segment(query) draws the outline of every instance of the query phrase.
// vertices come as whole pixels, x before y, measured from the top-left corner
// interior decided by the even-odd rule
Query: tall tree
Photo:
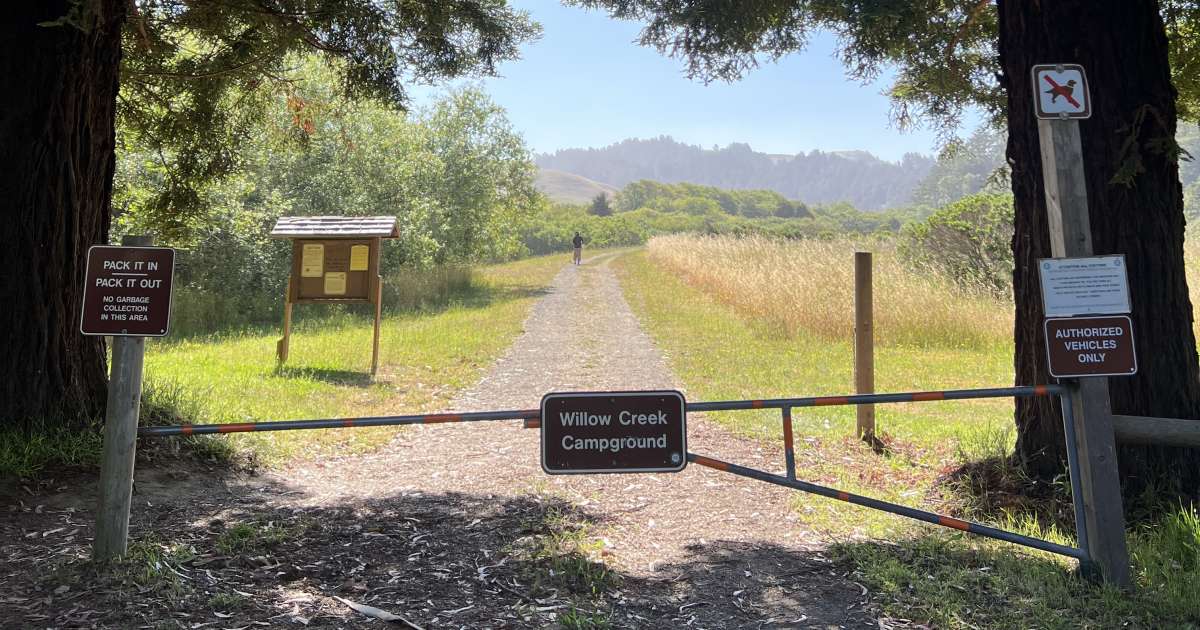
[[[594,197],[588,211],[592,215],[603,217],[612,215],[613,211],[608,200],[608,196],[606,192],[602,192]]]
[[[0,27],[0,194],[9,208],[6,219],[10,224],[0,258],[5,307],[0,313],[0,325],[7,331],[8,347],[0,356],[0,422],[24,421],[34,417],[53,418],[91,416],[103,408],[105,387],[104,350],[100,338],[86,338],[78,334],[83,266],[88,246],[102,242],[108,226],[107,209],[114,166],[114,124],[125,0],[104,0],[82,5],[65,0],[47,1],[32,0],[7,6]]]
[[[1200,90],[1194,75],[1180,74],[1180,68],[1195,68],[1199,59],[1200,6],[1188,0],[1123,0],[1119,2],[1007,0],[952,0],[941,2],[829,0],[767,0],[750,4],[729,0],[575,0],[576,4],[607,9],[613,17],[646,22],[640,41],[686,61],[689,75],[706,80],[735,80],[761,62],[803,50],[812,31],[829,30],[839,37],[842,58],[852,78],[873,79],[890,63],[898,69],[891,92],[901,125],[932,118],[943,130],[953,130],[965,105],[978,105],[1007,124],[1016,218],[1014,291],[1016,298],[1016,379],[1022,385],[1047,382],[1035,259],[1049,254],[1030,69],[1034,63],[1079,62],[1088,69],[1095,114],[1081,125],[1095,251],[1127,254],[1141,369],[1139,376],[1113,380],[1113,409],[1119,413],[1200,417],[1200,378],[1182,255],[1184,222],[1174,135],[1179,104],[1191,108]],[[1200,458],[1178,449],[1123,446],[1119,457],[1131,493],[1164,481],[1178,492],[1195,495],[1200,487]],[[1054,406],[1044,401],[1023,401],[1017,406],[1018,454],[1033,472],[1046,477],[1062,470],[1062,425]]]
[[[200,186],[237,168],[236,145],[256,111],[255,90],[270,85],[286,90],[286,65],[293,54],[315,51],[340,61],[342,87],[348,94],[368,96],[403,105],[405,81],[430,81],[467,74],[492,73],[498,61],[516,57],[519,44],[539,34],[526,13],[512,10],[504,0],[59,0],[19,0],[6,7],[0,32],[0,190],[11,205],[9,219],[16,228],[0,254],[7,307],[0,317],[14,345],[0,357],[0,423],[77,421],[95,417],[103,407],[105,387],[104,349],[100,338],[82,338],[78,332],[82,265],[87,247],[107,240],[114,162],[114,134],[119,88],[121,122],[157,148],[168,177],[155,203],[163,229],[182,226],[198,206]]]
[[[1028,68],[1047,59],[1083,63],[1091,86],[1093,117],[1080,123],[1094,251],[1099,254],[1126,254],[1140,370],[1137,376],[1110,379],[1111,404],[1115,413],[1188,418],[1200,418],[1200,375],[1183,259],[1184,215],[1175,139],[1177,93],[1171,82],[1167,37],[1157,1],[1142,0],[1105,3],[1077,2],[999,2],[1000,56],[1009,122],[1008,158],[1013,166],[1012,184],[1016,200],[1014,296],[1016,301],[1016,378],[1030,382],[1044,382],[1050,378],[1046,370],[1037,259],[1050,256],[1037,127],[1033,122],[1033,88]],[[1118,454],[1128,492],[1139,492],[1149,484],[1177,484],[1172,490],[1195,495],[1200,487],[1200,458],[1182,449],[1125,446]],[[1042,475],[1055,472],[1064,449],[1054,407],[1046,401],[1021,400],[1017,408],[1018,452]]]

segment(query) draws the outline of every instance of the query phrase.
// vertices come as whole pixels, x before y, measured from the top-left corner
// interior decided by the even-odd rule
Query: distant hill
[[[1005,192],[1011,191],[1005,157],[1007,137],[1004,131],[991,129],[985,126],[978,129],[963,141],[946,147],[939,156],[935,165],[913,193],[914,202],[931,207],[939,207],[980,191]],[[1200,159],[1200,129],[1193,125],[1180,125],[1176,138],[1177,143],[1193,159],[1182,158],[1179,163],[1179,173],[1184,192],[1185,210],[1191,222],[1200,215]]]
[[[792,155],[767,154],[755,151],[747,144],[732,144],[726,147],[709,149],[678,142],[666,136],[652,139],[629,139],[600,149],[566,149],[536,156],[536,162],[543,171],[556,171],[580,176],[592,182],[619,188],[637,180],[652,180],[667,183],[687,182],[729,189],[758,189],[774,191],[790,199],[817,205],[847,200],[859,209],[872,210],[902,206],[910,203],[913,191],[934,165],[934,159],[920,154],[908,154],[899,162],[884,161],[866,151],[809,152]]]
[[[583,176],[552,169],[540,168],[535,180],[535,187],[553,201],[564,203],[578,204],[589,203],[600,193],[605,192],[613,197],[619,190],[610,185],[594,181]]]

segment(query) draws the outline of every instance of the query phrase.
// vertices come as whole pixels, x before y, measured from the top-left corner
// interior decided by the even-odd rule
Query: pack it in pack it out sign
[[[175,251],[171,248],[151,247],[93,246],[88,250],[80,331],[86,335],[125,336],[165,336],[169,328],[174,258]]]
[[[1034,84],[1035,110],[1037,118],[1052,119],[1085,119],[1091,116],[1090,97],[1086,77],[1083,67],[1077,64],[1041,64],[1033,66],[1032,75]]]
[[[541,405],[541,434],[542,468],[548,474],[662,472],[679,472],[687,465],[686,426],[686,401],[679,391],[665,391],[550,393],[543,397]]]
[[[1082,315],[1117,314],[1128,314],[1131,310],[1125,259],[1123,255],[1039,259],[1039,269],[1045,317],[1066,317]]]
[[[1137,364],[1132,322],[1128,316],[1108,316],[1102,317],[1051,318],[1044,323],[1047,347],[1049,371],[1055,378],[1071,378],[1105,376],[1129,376],[1137,373]]]

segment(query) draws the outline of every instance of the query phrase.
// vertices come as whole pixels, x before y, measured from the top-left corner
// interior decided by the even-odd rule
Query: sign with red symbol
[[[1077,64],[1043,64],[1034,66],[1032,70],[1034,85],[1036,117],[1048,119],[1089,118],[1091,114],[1090,99],[1084,68]]]

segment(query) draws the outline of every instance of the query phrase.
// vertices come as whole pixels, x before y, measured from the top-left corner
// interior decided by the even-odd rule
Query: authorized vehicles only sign
[[[1100,317],[1050,318],[1045,321],[1045,330],[1049,369],[1052,376],[1060,378],[1069,378],[1103,376],[1129,376],[1138,372],[1133,335],[1132,321],[1127,315]]]
[[[686,466],[686,402],[680,391],[550,393],[543,398],[541,406],[541,444],[543,469],[547,474],[645,472],[679,472]]]

